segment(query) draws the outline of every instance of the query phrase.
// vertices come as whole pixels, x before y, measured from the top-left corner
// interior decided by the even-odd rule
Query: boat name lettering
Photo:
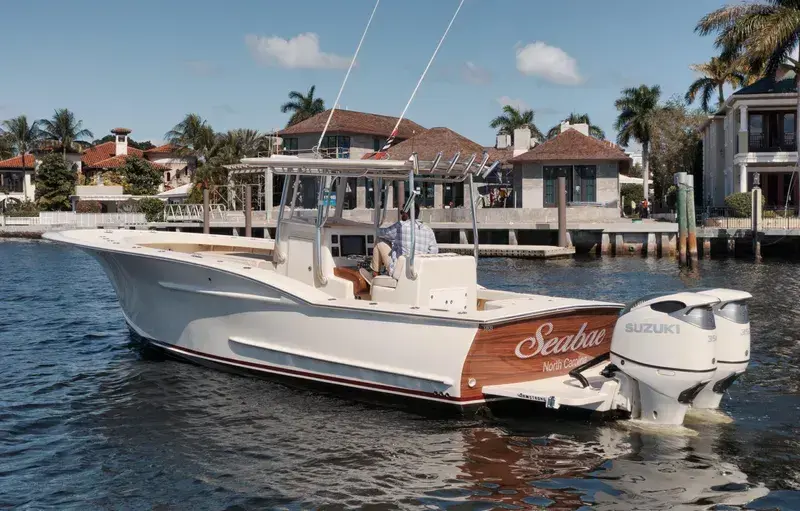
[[[546,399],[543,397],[531,395],[519,392],[517,395],[519,398],[533,401],[542,402],[546,402]]]
[[[586,332],[588,324],[584,323],[575,335],[556,336],[547,338],[554,330],[553,324],[548,322],[539,326],[534,336],[524,339],[517,344],[515,351],[516,356],[521,359],[528,359],[538,355],[547,356],[557,354],[564,354],[601,345],[605,341],[606,333],[606,328],[593,330]]]
[[[625,325],[625,331],[629,333],[644,333],[667,334],[680,334],[680,326],[676,324],[644,324],[629,323]]]

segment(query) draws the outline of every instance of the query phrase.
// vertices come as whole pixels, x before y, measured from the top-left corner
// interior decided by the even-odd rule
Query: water
[[[800,323],[800,267],[792,263],[704,262],[698,276],[680,272],[671,261],[628,258],[547,262],[529,262],[499,259],[481,261],[480,283],[512,290],[625,301],[649,292],[697,286],[728,286],[752,291],[753,361],[745,377],[737,382],[722,405],[734,422],[693,418],[681,434],[643,429],[631,424],[566,420],[433,419],[153,357],[129,336],[112,288],[94,260],[78,250],[42,242],[0,242],[0,508],[39,509],[179,509],[352,508],[507,509],[545,507],[549,509],[741,509],[796,509],[800,509],[800,420],[800,374],[797,342]]]

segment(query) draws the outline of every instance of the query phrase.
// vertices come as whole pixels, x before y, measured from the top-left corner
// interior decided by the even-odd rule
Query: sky
[[[284,127],[289,116],[279,111],[290,90],[306,91],[316,84],[316,94],[332,105],[375,2],[371,0],[322,1],[312,0],[275,1],[141,0],[133,2],[76,0],[48,3],[46,10],[38,2],[9,2],[3,7],[4,19],[29,21],[5,24],[0,34],[2,71],[0,75],[0,121],[24,113],[32,120],[50,116],[56,108],[69,108],[98,139],[117,126],[131,128],[134,140],[163,141],[164,133],[190,112],[201,114],[218,132],[239,127],[268,131]],[[693,33],[698,18],[723,4],[722,0],[679,0],[669,3],[634,0],[466,0],[406,116],[425,127],[446,126],[483,145],[493,145],[496,133],[488,125],[505,104],[534,109],[536,125],[545,132],[572,112],[585,113],[612,138],[615,115],[614,101],[624,87],[659,84],[664,98],[683,93],[696,76],[688,67],[714,55],[713,39]],[[399,116],[458,4],[458,0],[381,0],[340,102],[340,108]]]

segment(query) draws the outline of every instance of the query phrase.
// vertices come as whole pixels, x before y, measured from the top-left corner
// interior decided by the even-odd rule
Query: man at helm
[[[411,223],[410,216],[407,211],[402,211],[401,220],[387,227],[378,230],[378,239],[373,248],[372,261],[369,269],[361,268],[360,273],[371,285],[373,277],[379,275],[384,268],[390,275],[399,256],[410,256],[411,246]],[[439,252],[434,233],[430,227],[422,223],[419,219],[419,205],[415,200],[414,204],[415,218],[415,252],[419,254],[435,254]]]

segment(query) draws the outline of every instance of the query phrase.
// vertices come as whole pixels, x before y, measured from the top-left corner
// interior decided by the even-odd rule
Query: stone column
[[[356,209],[366,209],[366,183],[365,178],[357,178],[356,195]]]
[[[387,212],[394,209],[394,184],[390,183],[386,188]]]
[[[748,133],[749,123],[747,106],[743,104],[739,107],[740,117],[740,122],[738,134],[738,145],[736,153],[745,153],[749,152],[749,140]]]
[[[518,240],[517,236],[518,234],[517,230],[512,229],[508,231],[508,237],[509,239],[508,244],[511,245],[518,245]]]
[[[739,166],[739,176],[738,191],[743,193],[747,192],[747,164],[742,162]]]
[[[434,209],[443,209],[443,183],[434,183]]]
[[[25,171],[24,178],[24,198],[31,201],[35,200],[35,191],[34,186],[31,179],[32,175]]]
[[[657,248],[656,233],[648,233],[647,237],[646,250],[646,257],[657,257]]]

